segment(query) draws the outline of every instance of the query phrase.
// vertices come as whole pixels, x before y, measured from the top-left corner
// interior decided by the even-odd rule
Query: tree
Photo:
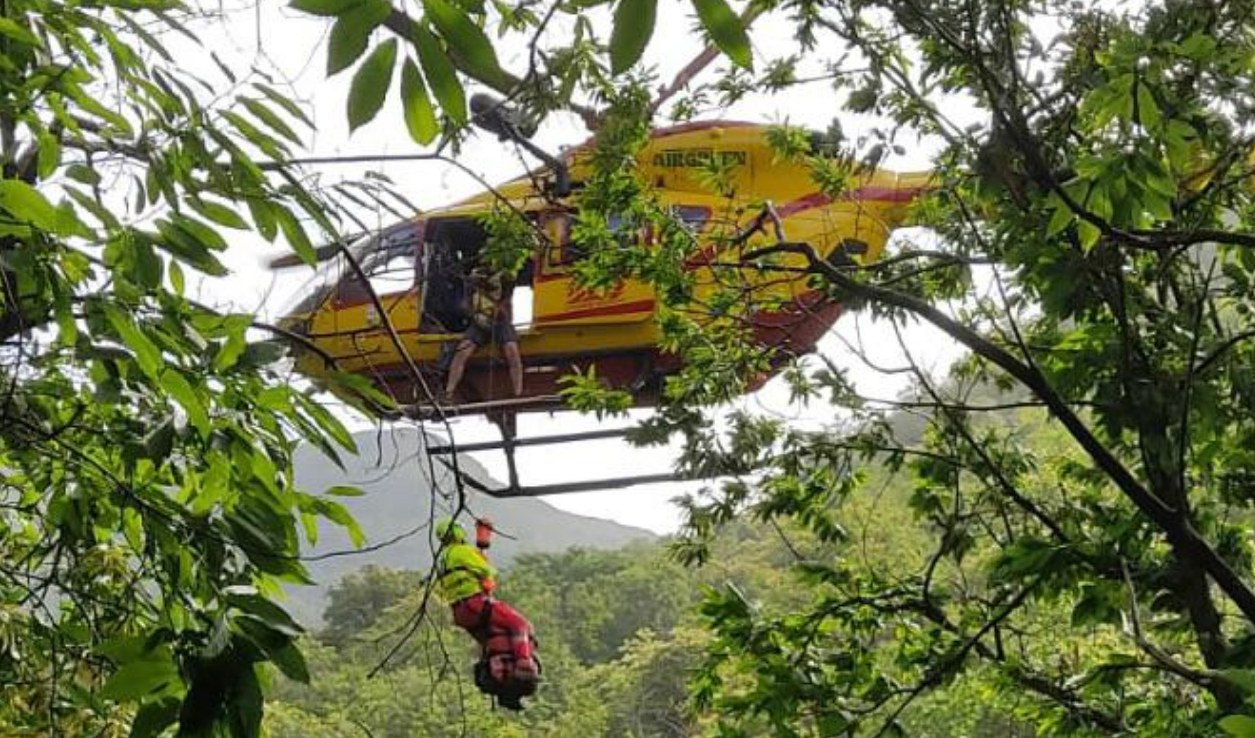
[[[414,592],[422,589],[424,576],[415,572],[391,570],[371,564],[344,577],[328,592],[329,602],[324,614],[327,627],[322,636],[329,642],[337,643],[371,627],[387,609]]]
[[[935,531],[932,552],[921,566],[862,572],[830,560],[798,563],[816,597],[809,605],[770,619],[734,593],[710,600],[704,612],[720,637],[701,694],[730,717],[766,718],[781,735],[894,732],[915,700],[979,666],[1001,689],[1035,694],[1047,730],[1207,733],[1223,714],[1244,709],[1255,607],[1248,520],[1252,402],[1250,292],[1252,272],[1250,4],[1166,0],[1120,11],[1051,0],[1037,4],[945,0],[755,3],[753,12],[787,17],[806,56],[837,48],[826,70],[834,105],[886,121],[872,140],[813,150],[811,137],[780,129],[779,154],[811,164],[821,193],[835,199],[898,140],[914,134],[943,143],[929,195],[914,213],[941,238],[937,249],[908,245],[890,260],[845,266],[821,260],[807,243],[762,243],[741,258],[764,270],[803,268],[829,297],[877,315],[895,332],[907,319],[928,322],[972,351],[947,388],[913,365],[919,392],[905,400],[930,416],[923,443],[901,445],[837,370],[799,363],[789,377],[799,399],[826,394],[861,421],[842,433],[804,433],[742,411],[725,419],[732,429],[712,443],[709,407],[734,398],[767,363],[738,322],[754,314],[753,293],[732,274],[716,320],[692,320],[692,284],[682,265],[696,246],[655,202],[631,165],[656,108],[630,79],[609,80],[597,63],[596,42],[608,37],[611,73],[628,71],[650,39],[656,3],[618,0],[609,32],[598,35],[582,4],[555,4],[495,18],[503,29],[535,34],[527,77],[504,75],[478,23],[492,13],[431,1],[418,19],[393,10],[379,21],[413,44],[433,89],[443,78],[431,50],[443,40],[457,70],[515,96],[537,115],[591,92],[605,102],[574,234],[587,255],[579,270],[592,288],[629,275],[650,281],[665,304],[666,347],[688,363],[668,384],[665,407],[639,434],[644,442],[683,432],[689,442],[683,470],[735,478],[692,506],[690,556],[702,559],[706,534],[737,515],[795,519],[831,543],[843,539],[842,516],[863,485],[860,465],[878,459],[913,475],[916,513]],[[693,6],[709,38],[738,65],[712,87],[727,99],[804,82],[796,55],[765,60],[755,78],[743,23],[721,0],[700,0]],[[1016,443],[1016,428],[980,418],[989,408],[966,399],[969,388],[990,385],[1017,389],[1011,404],[1038,407],[1067,444],[1041,454]],[[1058,627],[1061,606],[1072,635],[1094,633],[1090,658],[1052,665],[1047,650],[1007,646],[1044,620]],[[607,235],[609,215],[652,230],[652,244],[625,244]],[[558,15],[580,31],[541,49],[539,31]],[[411,121],[429,111],[408,62]],[[958,124],[949,114],[961,104],[986,112],[986,123]],[[453,124],[466,116],[448,84],[440,107]],[[362,80],[380,54],[392,65],[391,39],[378,46],[357,73]],[[1233,734],[1249,734],[1250,717],[1234,715],[1219,722]],[[344,4],[300,0],[301,6],[336,14]],[[731,232],[704,238],[729,244]]]
[[[1251,199],[1248,89],[1233,83],[1251,74],[1246,7],[1169,2],[1122,14],[1049,2],[1041,9],[1016,3],[874,2],[818,6],[797,25],[803,44],[841,42],[867,69],[843,77],[845,108],[878,112],[894,120],[885,140],[912,131],[945,139],[931,197],[916,212],[943,240],[941,253],[912,248],[881,264],[848,269],[821,262],[803,245],[761,250],[799,253],[830,295],[877,312],[896,330],[903,320],[925,320],[972,350],[949,391],[915,367],[920,389],[910,402],[929,411],[932,424],[924,445],[891,450],[884,459],[908,466],[916,481],[915,508],[935,529],[935,551],[924,567],[877,574],[826,562],[806,567],[819,586],[814,605],[782,618],[761,618],[734,594],[709,602],[706,611],[726,650],[750,658],[758,691],[715,703],[740,713],[774,715],[778,730],[825,734],[892,731],[913,700],[983,662],[1002,678],[1001,690],[1026,690],[1041,697],[1043,725],[1057,731],[1210,733],[1218,716],[1243,708],[1254,605],[1242,479],[1249,473],[1250,352]],[[772,469],[756,485],[727,484],[713,509],[716,519],[747,510],[796,518],[839,537],[843,503],[860,487],[853,466],[893,441],[875,421],[836,437],[800,434],[761,419],[740,418],[733,438],[762,437],[758,449]],[[966,399],[964,389],[986,383],[1016,388],[1050,417],[1070,444],[1043,453],[1016,442],[1021,429],[980,420],[982,405]],[[1012,649],[1005,638],[1028,631],[1043,618],[1094,635],[1091,652],[1058,668],[1047,649]],[[839,376],[825,371],[798,379],[797,392],[831,391],[853,405],[858,398]],[[963,128],[948,117],[946,100],[956,96],[989,112],[987,125]],[[983,265],[994,295],[982,299],[971,277]],[[1220,725],[1242,735],[1247,718],[1231,716]],[[1045,14],[1062,26],[1053,41],[1045,37]],[[743,454],[724,457],[724,469],[744,468]],[[817,634],[829,633],[858,645],[840,647]],[[812,155],[786,141],[781,155]],[[952,299],[966,306],[957,316],[943,308]]]
[[[156,734],[177,723],[179,735],[255,735],[259,729],[266,661],[294,679],[306,676],[295,624],[270,598],[281,583],[308,580],[299,558],[301,528],[312,538],[321,515],[360,533],[335,500],[294,488],[290,461],[297,441],[312,442],[331,455],[354,444],[342,425],[310,395],[290,386],[275,365],[284,346],[248,333],[257,324],[248,314],[223,314],[187,298],[188,270],[215,277],[227,272],[216,255],[227,247],[227,231],[253,232],[272,242],[280,232],[299,256],[312,264],[311,226],[335,239],[338,224],[331,203],[305,187],[286,163],[306,115],[260,71],[238,75],[221,61],[208,79],[187,73],[177,57],[197,36],[186,26],[213,14],[216,3],[114,0],[86,3],[15,0],[0,7],[0,394],[0,653],[0,733],[26,735],[61,735]]]

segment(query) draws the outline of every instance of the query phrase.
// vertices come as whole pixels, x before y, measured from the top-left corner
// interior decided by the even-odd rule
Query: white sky
[[[295,14],[273,0],[262,0],[259,8],[240,13],[201,37],[206,47],[237,68],[260,58],[259,38],[267,62],[282,71],[298,98],[307,104],[318,129],[311,139],[310,155],[328,155],[417,153],[419,148],[409,137],[394,93],[376,120],[349,136],[344,111],[351,69],[330,80],[324,79],[327,21]],[[522,449],[517,453],[525,485],[668,471],[674,449],[637,450],[619,441],[600,441],[554,447]],[[277,249],[258,238],[238,238],[224,259],[234,274],[223,280],[203,280],[198,296],[217,306],[256,311],[272,319],[278,316],[291,293],[309,277],[304,267],[275,274],[261,266]],[[861,342],[877,365],[900,366],[904,363],[889,326],[873,323],[867,316],[844,315],[832,333],[821,341],[819,348],[839,366],[848,368],[862,395],[892,399],[905,386],[906,376],[882,374],[864,365],[843,344]],[[546,500],[561,508],[667,533],[679,525],[679,512],[668,500],[701,484],[694,482],[552,497]],[[480,189],[470,178],[445,165],[427,162],[332,166],[316,170],[327,183],[358,178],[369,169],[385,173],[419,208],[431,208],[471,194]],[[769,97],[755,96],[712,116],[726,119],[791,123],[823,129],[839,112],[837,98],[822,81]],[[659,18],[646,58],[666,80],[701,50],[700,38],[693,34],[689,3],[660,3]],[[524,168],[512,149],[488,135],[477,135],[463,149],[463,161],[492,183],[518,176]],[[952,340],[935,330],[915,325],[907,330],[906,339],[920,365],[941,371],[962,352]],[[783,414],[809,424],[836,421],[836,411],[829,407],[788,408],[786,390],[778,378],[746,401],[749,407]],[[555,415],[524,415],[520,420],[520,436],[565,433],[604,425],[593,418],[563,413]],[[573,114],[554,114],[533,139],[551,152],[584,140],[588,134]],[[750,31],[758,60],[789,53],[794,46],[784,23],[763,19]],[[886,167],[902,170],[925,169],[937,147],[926,142],[902,141],[907,155],[889,158]],[[455,420],[459,442],[495,438],[495,430],[483,420]],[[841,115],[843,128],[851,137],[867,130],[874,121]],[[475,455],[501,480],[506,466],[498,452]],[[212,79],[217,77],[204,51],[191,50],[188,60]],[[503,53],[502,66],[517,72],[526,67],[521,53]],[[957,110],[959,121],[975,117]]]

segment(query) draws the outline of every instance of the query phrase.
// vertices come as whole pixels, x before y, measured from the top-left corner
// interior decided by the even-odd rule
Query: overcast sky
[[[351,70],[327,81],[324,74],[327,21],[295,14],[276,0],[264,0],[255,8],[236,13],[201,36],[203,44],[237,68],[254,62],[280,70],[297,97],[308,105],[318,129],[312,136],[310,153],[325,155],[416,153],[419,149],[409,138],[394,94],[376,120],[349,136],[344,111]],[[519,450],[520,468],[525,485],[667,471],[675,451],[669,449],[637,450],[615,440]],[[261,266],[277,249],[258,239],[238,239],[224,260],[234,271],[228,280],[206,280],[198,287],[201,298],[219,306],[256,311],[272,319],[278,316],[294,291],[309,277],[304,267],[276,274]],[[889,327],[853,315],[842,317],[832,334],[821,341],[820,350],[850,372],[862,394],[891,399],[906,385],[906,376],[881,374],[862,363],[846,347],[861,341],[878,366],[900,366],[904,362]],[[661,532],[672,532],[680,522],[676,508],[667,501],[681,492],[699,487],[699,482],[546,498],[552,504],[575,512],[607,518]],[[359,178],[370,168],[387,174],[414,204],[426,210],[478,191],[474,180],[442,164],[425,162],[330,166],[315,170],[326,183]],[[823,128],[837,115],[836,96],[821,82],[772,96],[756,96],[711,116],[723,119],[791,123]],[[667,80],[702,49],[685,2],[663,2],[654,38],[644,58]],[[513,150],[488,135],[476,135],[464,149],[463,161],[492,183],[519,175],[525,167]],[[838,419],[831,407],[789,408],[785,391],[777,380],[744,401],[748,407],[784,415],[811,425]],[[941,371],[961,353],[952,340],[934,330],[914,325],[907,330],[907,342],[920,364]],[[554,114],[533,139],[551,152],[580,142],[588,135],[575,115]],[[563,433],[605,425],[593,419],[566,414],[524,416],[520,422],[520,435]],[[794,47],[784,24],[762,19],[750,33],[759,60],[787,53]],[[925,170],[937,148],[929,142],[903,141],[907,154],[891,158],[885,165],[898,170]],[[494,438],[495,430],[479,419],[455,420],[459,442]],[[848,136],[864,132],[875,121],[842,115],[842,125]],[[497,452],[475,456],[500,478],[504,478],[504,461]],[[520,72],[526,66],[520,50],[506,51],[500,60],[505,68]],[[191,50],[188,60],[212,79],[215,73],[204,51]]]

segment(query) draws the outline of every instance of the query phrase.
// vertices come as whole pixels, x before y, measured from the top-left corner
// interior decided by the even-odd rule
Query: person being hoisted
[[[454,622],[473,636],[481,647],[481,659],[475,668],[476,684],[482,691],[495,695],[502,706],[516,710],[523,709],[519,698],[534,694],[539,676],[538,662],[535,657],[531,625],[521,614],[507,604],[493,597],[497,572],[482,551],[490,545],[492,524],[485,520],[477,521],[476,546],[469,545],[464,529],[452,519],[446,518],[438,522],[435,531],[441,545],[437,567],[436,593],[451,606]]]

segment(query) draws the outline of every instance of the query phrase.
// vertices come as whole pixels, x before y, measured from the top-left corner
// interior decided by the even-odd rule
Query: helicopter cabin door
[[[572,273],[572,265],[581,257],[570,238],[573,214],[562,209],[544,212],[540,217],[540,224],[546,236],[535,280],[535,308],[533,324],[540,328],[564,326],[589,326],[645,322],[652,318],[655,306],[654,292],[651,286],[636,280],[621,281],[603,290],[585,288],[577,284]]]

